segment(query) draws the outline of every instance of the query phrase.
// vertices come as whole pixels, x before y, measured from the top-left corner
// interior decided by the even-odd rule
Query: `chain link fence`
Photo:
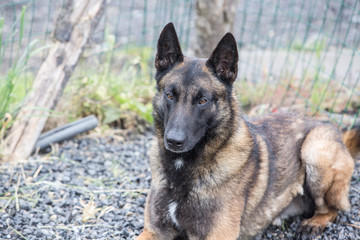
[[[356,0],[318,0],[314,1],[292,0],[240,0],[233,32],[238,42],[240,55],[237,88],[240,101],[245,109],[251,109],[250,114],[279,111],[285,109],[326,118],[345,126],[359,124],[360,100],[360,51],[359,47],[360,35],[360,2]],[[147,78],[152,79],[154,74],[153,65],[157,38],[163,27],[170,21],[175,24],[185,55],[192,55],[196,41],[195,37],[196,5],[195,0],[140,0],[118,1],[107,1],[104,16],[89,43],[83,58],[87,65],[94,69],[107,59],[109,69],[119,72],[127,66],[126,61],[133,61],[123,56],[125,50],[135,48],[139,51],[146,51],[148,67],[141,66],[136,70]],[[3,0],[0,4],[0,24],[1,34],[0,65],[1,75],[6,75],[36,38],[38,48],[51,43],[51,35],[57,15],[66,1],[42,0]],[[43,51],[29,58],[23,71],[36,73],[47,51]]]

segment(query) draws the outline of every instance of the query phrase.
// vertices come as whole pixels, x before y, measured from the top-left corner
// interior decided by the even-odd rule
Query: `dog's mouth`
[[[173,143],[169,143],[169,142],[165,140],[164,144],[166,149],[169,151],[170,151],[174,153],[184,153],[189,151],[192,150],[187,148],[183,145],[177,144],[175,142],[175,144]]]

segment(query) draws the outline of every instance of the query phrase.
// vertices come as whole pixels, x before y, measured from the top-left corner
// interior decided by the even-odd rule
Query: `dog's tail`
[[[360,125],[357,126],[354,126],[352,129],[344,131],[343,134],[342,139],[351,155],[355,160],[357,158],[359,153],[360,153]]]

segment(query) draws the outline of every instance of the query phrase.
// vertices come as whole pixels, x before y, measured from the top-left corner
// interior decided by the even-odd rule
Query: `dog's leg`
[[[341,141],[341,136],[336,130],[329,126],[324,125],[314,128],[307,136],[301,149],[301,157],[306,169],[306,185],[315,204],[315,209],[314,216],[308,220],[304,220],[299,229],[303,236],[319,234],[326,227],[327,223],[335,220],[338,210],[349,210],[350,206],[348,198],[348,193],[350,186],[350,181],[354,166],[354,163],[352,158]]]
[[[153,240],[157,239],[155,234],[145,229],[136,239],[137,240]]]
[[[321,214],[315,214],[312,218],[304,220],[301,224],[298,230],[300,239],[310,239],[313,237],[315,237],[321,233],[329,222],[333,222],[336,218],[338,214],[337,215],[337,210],[333,209],[329,209],[327,213]]]
[[[164,209],[156,207],[156,203],[161,206],[165,204],[160,201],[163,199],[163,195],[158,195],[158,190],[154,187],[152,187],[147,197],[146,202],[144,214],[144,227],[143,231],[135,240],[162,240],[173,239],[179,234],[177,230],[173,227],[167,219],[168,212]]]

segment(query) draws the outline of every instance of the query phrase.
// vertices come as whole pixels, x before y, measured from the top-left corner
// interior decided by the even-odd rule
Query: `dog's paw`
[[[300,238],[297,239],[320,239],[320,235],[327,225],[328,224],[334,221],[337,216],[337,211],[335,210],[330,210],[329,212],[321,214],[315,214],[312,218],[304,220],[299,227],[297,231]]]
[[[297,230],[297,239],[301,240],[316,239],[320,239],[320,235],[321,235],[325,227],[324,225],[320,224],[319,224],[311,219],[306,219],[308,220],[304,220],[300,225]]]
[[[322,228],[318,226],[302,225],[297,230],[297,238],[295,239],[302,240],[319,239],[321,234],[323,230]]]
[[[155,234],[152,233],[146,230],[145,230],[134,240],[151,240],[156,239],[156,238]]]

